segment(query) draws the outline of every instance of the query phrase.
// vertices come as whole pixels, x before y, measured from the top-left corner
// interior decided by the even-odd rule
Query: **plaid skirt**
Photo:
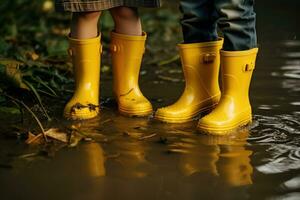
[[[115,7],[123,6],[132,7],[159,7],[160,5],[160,0],[55,0],[55,7],[56,11],[61,11],[80,12],[97,11],[109,9]]]

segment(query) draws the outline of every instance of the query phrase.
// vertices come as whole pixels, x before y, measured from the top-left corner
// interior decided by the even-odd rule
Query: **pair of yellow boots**
[[[113,71],[114,78],[113,81],[113,86],[114,94],[118,102],[119,110],[122,114],[132,116],[132,115],[143,116],[150,115],[152,112],[152,104],[144,97],[139,88],[138,82],[139,72],[143,54],[145,50],[146,32],[141,36],[130,36],[111,32],[111,47]],[[71,55],[74,69],[75,79],[75,92],[71,100],[67,104],[64,110],[64,117],[72,119],[89,119],[98,115],[99,111],[99,93],[100,71],[100,60],[102,48],[99,35],[99,37],[91,39],[75,39],[69,38],[70,43],[69,54]]]
[[[179,46],[186,85],[184,92],[177,102],[170,106],[158,109],[155,114],[155,118],[162,121],[172,123],[181,123],[190,121],[197,116],[209,112],[209,114],[200,119],[197,127],[199,131],[219,135],[223,135],[237,128],[250,123],[252,119],[251,108],[248,94],[253,70],[254,70],[256,57],[258,49],[256,48],[244,51],[222,51],[223,39],[217,41],[189,44],[180,44]],[[118,103],[119,111],[123,114],[131,116],[145,116],[152,113],[152,107],[150,102],[144,97],[139,88],[138,81],[140,66],[145,47],[146,33],[141,36],[131,36],[119,34],[112,32],[111,37],[111,48],[114,79],[113,81],[114,93]],[[99,91],[100,69],[100,56],[101,52],[100,37],[92,39],[78,40],[70,38],[70,54],[72,55],[75,74],[76,89],[74,95],[65,108],[64,114],[67,118],[78,119],[86,119],[95,117],[99,112]],[[222,94],[221,94],[218,81],[220,65],[221,65],[222,89]]]
[[[225,51],[221,50],[224,40],[220,37],[218,41],[189,44],[180,44],[179,46],[184,74],[186,82],[185,90],[177,102],[170,106],[156,110],[155,118],[167,122],[179,123],[189,121],[199,115],[203,115],[209,112],[211,112],[199,120],[197,127],[199,131],[216,135],[224,135],[239,127],[246,125],[251,122],[252,118],[251,106],[249,100],[249,88],[258,50],[257,48],[243,51]],[[221,65],[222,89],[220,93],[219,84],[219,71]]]

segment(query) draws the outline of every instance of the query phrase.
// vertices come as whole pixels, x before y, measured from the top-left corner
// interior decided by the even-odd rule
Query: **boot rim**
[[[224,41],[225,40],[221,37],[217,37],[219,38],[215,41],[202,42],[198,43],[184,43],[178,44],[178,47],[181,49],[194,48],[205,47],[218,46],[222,46]]]
[[[81,44],[90,44],[100,42],[101,36],[101,34],[98,34],[98,36],[93,38],[88,38],[84,39],[72,38],[69,34],[68,38],[70,42],[71,43],[76,45]]]
[[[252,54],[257,54],[258,52],[258,48],[254,48],[249,50],[235,51],[229,51],[221,50],[220,53],[222,56],[232,57],[241,56],[248,56]]]
[[[129,35],[118,33],[114,31],[111,31],[110,36],[111,34],[111,37],[117,38],[125,40],[140,41],[145,41],[147,37],[147,33],[144,31],[142,31],[142,35]]]

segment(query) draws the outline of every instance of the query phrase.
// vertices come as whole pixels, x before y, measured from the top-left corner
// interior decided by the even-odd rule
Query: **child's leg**
[[[111,48],[113,71],[114,78],[113,81],[114,93],[118,103],[119,110],[122,114],[132,116],[144,116],[152,113],[152,105],[143,95],[140,90],[138,83],[139,75],[143,54],[145,50],[146,33],[142,32],[140,19],[138,16],[137,9],[126,7],[119,7],[111,9],[111,13],[115,22],[115,30],[111,34]]]
[[[183,15],[181,22],[184,39],[184,43],[195,43],[213,41],[217,40],[218,37],[217,32],[217,24],[216,22],[217,18],[213,2],[215,2],[211,0],[180,0],[180,8]]]
[[[100,55],[101,51],[100,36],[98,33],[98,29],[97,22],[101,12],[84,12],[82,13],[74,13],[73,16],[71,26],[71,32],[69,39],[70,46],[69,51],[71,57],[74,70],[75,86],[75,90],[73,96],[64,108],[64,117],[75,119],[88,119],[97,116],[99,109],[99,91],[100,69]]]
[[[251,106],[249,100],[249,88],[253,71],[255,67],[256,56],[258,51],[256,42],[255,19],[255,15],[253,7],[254,0],[215,0],[215,6],[219,16],[219,26],[223,33],[224,37],[224,44],[223,49],[220,54],[221,58],[222,93],[220,101],[216,108],[212,112],[201,119],[198,124],[198,129],[201,131],[222,135],[226,134],[239,127],[246,125],[252,121],[252,115]]]
[[[114,30],[116,33],[128,35],[136,35],[140,36],[142,35],[142,31],[141,22],[139,17],[138,12],[136,8],[122,7],[115,7],[117,8],[112,8],[110,11],[115,23],[115,30]]]
[[[98,25],[97,27],[99,17],[100,17],[101,12],[97,11],[98,12],[79,12],[73,13],[71,25],[71,34],[70,36],[75,39],[86,39],[93,38],[97,37],[98,33]]]
[[[179,47],[186,86],[184,91],[180,98],[172,105],[158,109],[155,115],[155,118],[162,121],[174,123],[180,123],[190,121],[192,120],[200,114],[204,114],[213,109],[220,99],[220,91],[218,81],[220,62],[220,56],[219,52],[222,47],[223,41],[218,38],[216,27],[216,14],[212,0],[181,0],[181,10],[183,14],[183,18],[181,22],[184,36],[184,44],[180,44]]]
[[[217,12],[219,16],[219,20],[218,23],[219,27],[223,33],[224,37],[224,45],[223,50],[228,51],[235,51],[248,50],[257,47],[256,29],[255,27],[256,19],[256,15],[254,11],[254,0],[215,0],[215,7]]]

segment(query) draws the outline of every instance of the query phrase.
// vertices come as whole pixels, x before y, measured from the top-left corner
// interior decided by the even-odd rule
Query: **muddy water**
[[[103,102],[101,117],[80,124],[82,129],[99,136],[99,142],[86,142],[74,148],[64,148],[51,157],[43,157],[29,156],[33,149],[15,140],[1,139],[0,187],[1,199],[139,199],[276,199],[300,199],[300,37],[299,15],[297,9],[300,5],[298,1],[290,1],[284,5],[279,0],[257,1],[259,45],[260,50],[251,90],[251,97],[254,113],[254,122],[249,129],[243,129],[228,137],[215,137],[197,134],[194,129],[197,121],[180,125],[171,125],[158,122],[150,118],[125,118],[117,113],[115,104],[110,101],[110,91],[111,77],[104,77],[102,88]],[[175,100],[181,93],[184,83],[175,81],[181,78],[179,63],[171,71],[145,66],[141,84],[146,96],[151,97],[155,107],[163,106]],[[174,77],[173,82],[157,78],[158,74]]]

